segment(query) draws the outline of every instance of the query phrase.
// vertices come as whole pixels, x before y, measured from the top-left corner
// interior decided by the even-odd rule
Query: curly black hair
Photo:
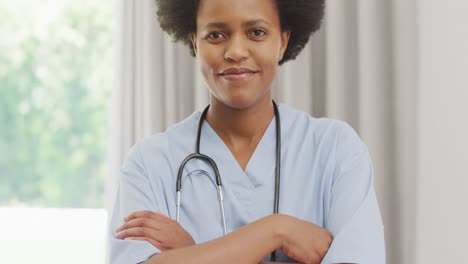
[[[282,59],[279,63],[280,65],[287,61],[295,59],[305,46],[309,40],[311,35],[319,29],[324,15],[325,0],[275,0],[279,14],[282,31],[290,31],[291,33],[288,45]],[[157,14],[160,27],[172,37],[174,41],[181,41],[190,48],[191,55],[195,56],[190,34],[196,32],[196,19],[198,8],[199,0],[155,0],[158,9]]]

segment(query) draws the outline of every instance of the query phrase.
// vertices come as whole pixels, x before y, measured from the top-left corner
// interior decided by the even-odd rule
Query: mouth
[[[228,68],[220,73],[219,75],[225,79],[231,81],[243,81],[251,79],[255,74],[259,72],[260,71],[253,70],[249,68]]]

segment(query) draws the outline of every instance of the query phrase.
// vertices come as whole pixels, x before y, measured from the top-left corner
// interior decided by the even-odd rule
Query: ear
[[[290,38],[291,32],[289,31],[285,31],[281,32],[281,45],[279,53],[279,57],[278,61],[281,61],[288,45],[289,40]]]
[[[195,33],[191,33],[191,40],[195,55],[196,57],[197,55],[197,48],[196,35]]]

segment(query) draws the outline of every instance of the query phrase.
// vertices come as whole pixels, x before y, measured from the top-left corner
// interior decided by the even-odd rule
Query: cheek
[[[258,61],[262,69],[265,76],[266,77],[270,77],[270,78],[275,75],[278,65],[278,59],[276,55],[276,53],[272,53],[275,51],[266,52],[265,50],[258,54]]]
[[[198,59],[200,64],[200,68],[202,73],[207,80],[213,78],[213,74],[214,75],[218,65],[220,56],[218,51],[214,48],[207,48],[202,46],[199,48]]]
[[[262,45],[258,47],[257,47],[256,51],[257,55],[256,54],[257,60],[260,64],[261,63],[265,71],[267,70],[270,72],[275,72],[278,65],[279,55],[278,56],[280,47],[277,42],[278,41],[271,40],[267,42],[266,42]]]

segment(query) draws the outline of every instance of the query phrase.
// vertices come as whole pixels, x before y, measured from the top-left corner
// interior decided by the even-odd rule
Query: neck
[[[220,136],[228,144],[237,142],[241,140],[249,142],[255,141],[261,137],[274,117],[273,105],[271,100],[271,96],[266,96],[266,98],[251,107],[244,109],[235,109],[223,104],[214,98],[210,99],[211,103],[206,119],[210,125]]]

